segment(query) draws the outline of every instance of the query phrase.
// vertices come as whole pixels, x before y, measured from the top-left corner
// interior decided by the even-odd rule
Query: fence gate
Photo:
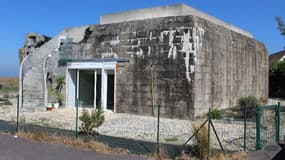
[[[256,116],[257,114],[256,121],[256,150],[258,150],[260,149],[267,143],[275,141],[277,143],[279,143],[280,139],[280,102],[277,102],[279,103],[275,105],[261,106],[256,105]]]

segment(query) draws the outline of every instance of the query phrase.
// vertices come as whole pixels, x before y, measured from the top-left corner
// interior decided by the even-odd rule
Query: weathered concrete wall
[[[195,114],[207,111],[209,107],[220,107],[224,108],[236,105],[237,99],[243,96],[255,96],[259,99],[266,100],[268,96],[268,55],[266,47],[261,43],[253,39],[213,24],[201,19],[197,19],[197,23],[202,25],[205,31],[203,39],[203,46],[197,57],[198,61],[195,65],[196,70],[195,71]]]
[[[192,16],[181,17],[161,18],[149,20],[129,22],[114,24],[93,26],[89,28],[86,38],[82,43],[86,43],[85,54],[98,58],[121,57],[129,58],[130,62],[126,63],[120,64],[119,70],[117,74],[116,99],[116,112],[129,112],[139,114],[152,115],[152,94],[151,66],[153,67],[154,77],[154,91],[155,105],[160,104],[162,115],[169,117],[175,117],[182,118],[193,117],[193,91],[192,87],[194,75],[194,64],[193,60],[194,54],[190,51],[193,44],[189,41],[194,41],[192,37],[194,24]]]
[[[24,57],[28,55],[34,51],[36,47],[37,48],[41,47],[44,43],[45,43],[51,39],[50,37],[43,35],[42,35],[35,33],[29,33],[26,35],[25,42],[23,48],[20,48],[19,51],[19,62],[21,63]]]
[[[33,33],[27,35],[24,47],[20,49],[19,56],[24,57],[21,61],[20,74],[21,72],[19,87],[19,93],[20,101],[20,105],[23,109],[31,111],[35,111],[39,110],[41,111],[46,110],[45,101],[46,101],[45,90],[45,77],[47,77],[47,71],[53,74],[56,76],[62,74],[62,68],[58,68],[57,64],[58,60],[58,40],[60,36],[73,37],[73,42],[78,42],[82,40],[84,36],[84,32],[86,29],[86,27],[78,27],[74,28],[68,28],[64,30],[58,35],[49,40],[49,38],[45,36],[39,35]],[[47,57],[50,55],[52,57]]]

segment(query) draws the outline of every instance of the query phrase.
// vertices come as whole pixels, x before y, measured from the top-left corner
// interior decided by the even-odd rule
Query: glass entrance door
[[[113,111],[115,110],[115,83],[116,79],[115,68],[115,63],[93,63],[89,64],[83,63],[74,63],[76,64],[70,63],[67,73],[66,96],[67,94],[66,102],[67,106],[76,107],[76,102],[78,102],[78,107],[83,108],[96,108],[96,109],[100,108],[104,110]]]
[[[107,70],[106,74],[107,72],[107,106],[106,106],[108,110],[112,110],[113,112],[114,108],[114,86],[115,88],[114,83],[115,81],[114,70]]]
[[[78,85],[79,93],[78,99],[79,97],[78,103],[79,101],[78,106],[82,108],[94,108],[94,82],[95,84],[94,75],[94,70],[79,70],[79,81]]]

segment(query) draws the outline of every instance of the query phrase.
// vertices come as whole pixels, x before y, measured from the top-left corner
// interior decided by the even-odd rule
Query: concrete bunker
[[[49,98],[46,93],[46,73],[50,73],[51,82],[55,82],[52,78],[60,75],[65,77],[64,107],[74,107],[77,99],[80,107],[95,108],[102,107],[102,109],[121,113],[131,113],[145,115],[153,115],[153,102],[160,105],[162,116],[182,119],[191,118],[207,111],[209,107],[215,107],[224,108],[233,106],[239,97],[252,95],[260,99],[266,100],[268,96],[268,57],[267,50],[264,44],[254,39],[251,34],[241,29],[215,18],[184,4],[144,9],[140,10],[106,15],[101,16],[100,24],[66,29],[48,41],[46,41],[36,48],[31,48],[27,43],[20,51],[20,57],[24,57],[21,63],[20,71],[20,99],[22,108],[33,111],[46,109],[45,101]],[[150,73],[150,65],[153,70],[153,78]],[[59,63],[64,59],[68,59],[66,63]],[[154,84],[152,88],[152,77]],[[51,54],[51,58],[46,58]]]

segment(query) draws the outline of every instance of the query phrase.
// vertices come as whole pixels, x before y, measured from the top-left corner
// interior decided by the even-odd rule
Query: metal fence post
[[[208,153],[207,158],[208,160],[210,156],[210,129],[211,115],[211,108],[209,108],[208,117],[208,150],[207,155]]]
[[[276,137],[275,135],[276,140],[276,143],[279,143],[280,139],[280,103],[279,101],[276,107],[276,109],[275,113],[276,111],[275,118],[276,132]]]
[[[159,140],[159,134],[160,120],[160,105],[158,105],[157,116],[157,154],[158,156],[160,151]]]
[[[154,75],[153,66],[151,63],[151,90],[152,104],[152,113],[154,117],[155,115],[155,104],[154,89]]]
[[[17,116],[16,129],[16,133],[20,132],[19,131],[19,95],[17,95]]]
[[[244,110],[244,152],[246,152],[246,134],[247,120],[247,107],[245,107]]]
[[[78,137],[78,99],[75,100],[76,106],[76,120],[75,133],[77,139]]]
[[[256,150],[262,149],[261,148],[261,141],[260,132],[261,126],[260,128],[261,113],[260,107],[257,105],[256,108],[256,115],[257,113],[256,120]]]
[[[75,99],[76,113],[76,119],[75,134],[76,138],[78,138],[78,110],[79,96],[79,71],[77,68],[76,73],[76,88]]]
[[[212,128],[217,140],[218,140],[219,145],[223,152],[225,152],[219,137],[215,128],[212,122],[213,121],[209,121],[210,125],[211,123]]]

